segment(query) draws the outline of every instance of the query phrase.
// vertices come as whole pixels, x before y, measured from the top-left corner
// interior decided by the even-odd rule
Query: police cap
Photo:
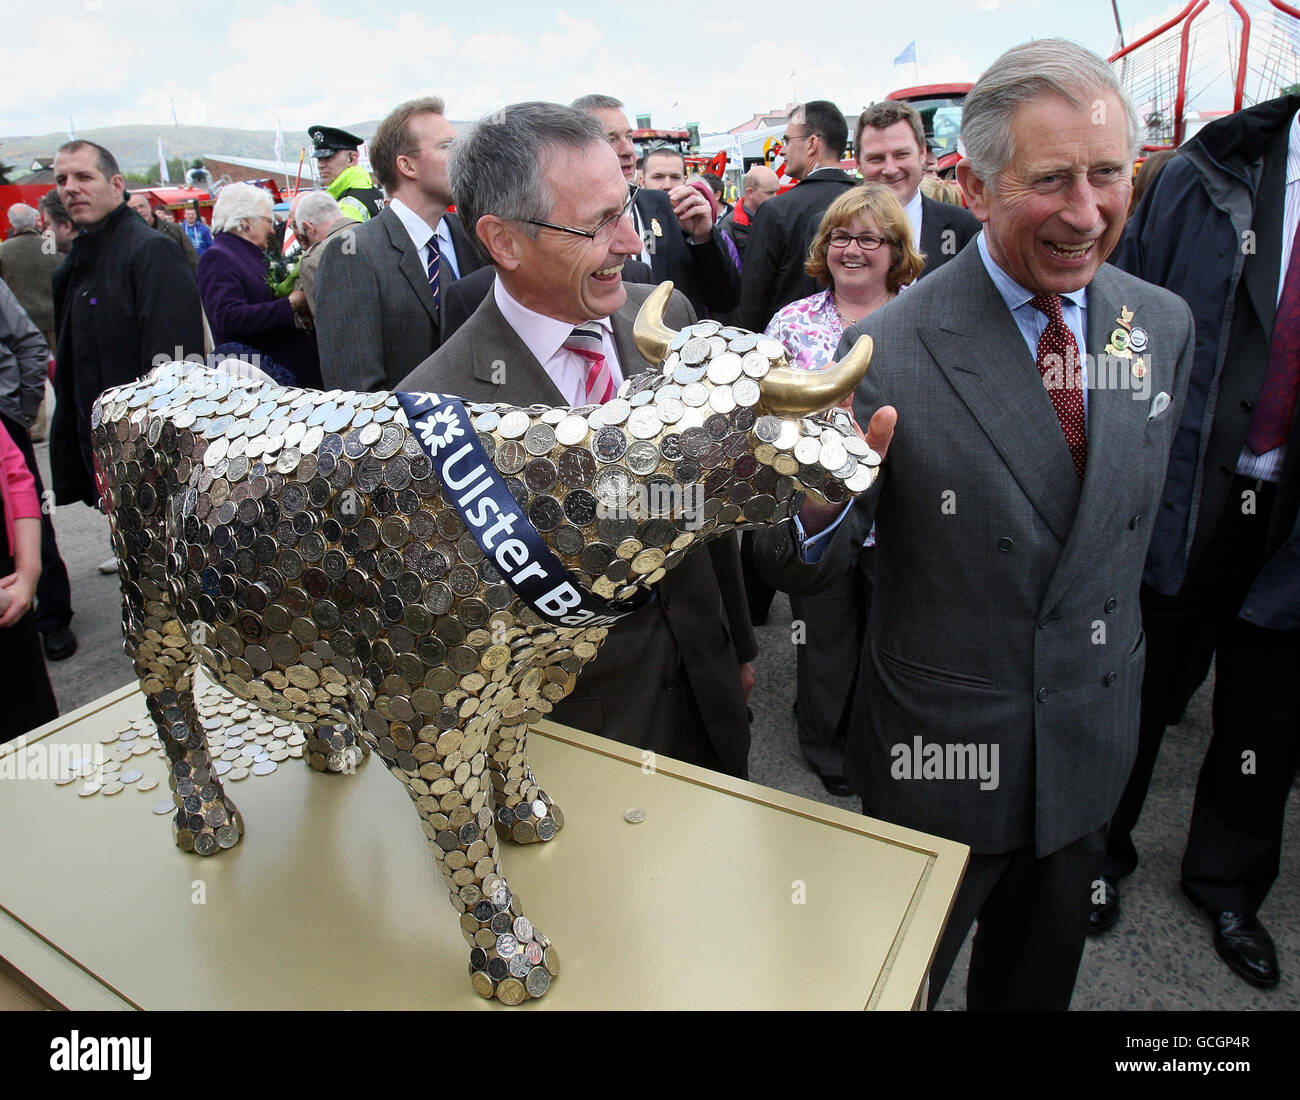
[[[342,129],[320,125],[311,125],[307,131],[314,144],[313,158],[329,157],[340,151],[355,150],[363,143],[363,139]]]

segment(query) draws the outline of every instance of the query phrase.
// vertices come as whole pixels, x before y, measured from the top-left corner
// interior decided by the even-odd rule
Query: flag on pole
[[[277,162],[283,167],[284,159],[284,137],[280,120],[277,118],[277,127],[274,150]]]
[[[896,57],[893,62],[894,66],[904,65],[910,63],[916,64],[916,42],[914,39],[904,50],[901,54]]]
[[[67,132],[69,141],[76,141],[76,134],[72,118],[70,116],[69,120],[69,124]]]
[[[743,172],[744,168],[744,157],[741,136],[738,134],[734,134],[732,139],[731,148],[729,152],[729,168]]]
[[[157,141],[157,146],[160,178],[160,182],[165,184],[170,183],[168,170],[160,136]]]

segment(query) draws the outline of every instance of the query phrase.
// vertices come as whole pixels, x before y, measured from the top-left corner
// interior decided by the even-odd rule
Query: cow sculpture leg
[[[193,683],[197,662],[181,622],[173,618],[160,624],[161,628],[138,628],[142,621],[128,600],[125,614],[127,647],[146,698],[146,703],[169,761],[169,782],[177,808],[173,820],[173,838],[180,848],[206,856],[236,845],[243,835],[243,823],[235,804],[226,796],[214,768],[203,726],[200,722],[193,695]]]
[[[444,730],[432,725],[419,731],[423,737],[401,749],[395,734],[406,740],[406,730],[396,729],[376,739],[374,748],[385,764],[404,784],[421,818],[421,823],[470,948],[469,966],[473,988],[482,996],[513,1005],[544,995],[558,970],[558,957],[546,936],[525,917],[519,897],[512,892],[501,870],[498,833],[491,810],[494,772],[488,767],[489,751],[496,734],[491,722],[466,719]],[[371,710],[363,721],[370,737],[383,715]]]

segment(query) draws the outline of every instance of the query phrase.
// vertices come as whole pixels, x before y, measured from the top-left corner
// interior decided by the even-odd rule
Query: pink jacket
[[[19,518],[39,518],[41,514],[40,503],[36,492],[34,479],[27,466],[23,455],[8,433],[3,424],[0,424],[0,497],[3,501],[6,533],[11,554],[15,547],[15,520]]]

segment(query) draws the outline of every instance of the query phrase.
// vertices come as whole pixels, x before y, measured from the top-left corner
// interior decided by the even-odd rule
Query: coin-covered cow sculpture
[[[404,783],[468,940],[472,989],[509,1005],[544,995],[559,969],[555,947],[527,917],[502,872],[500,842],[551,841],[564,816],[530,770],[525,753],[529,727],[566,696],[618,617],[646,600],[656,582],[695,546],[743,526],[780,522],[798,509],[806,493],[837,502],[870,487],[879,461],[837,405],[861,381],[872,352],[865,337],[839,365],[818,373],[794,370],[777,342],[707,321],[674,333],[661,322],[672,284],[663,284],[646,302],[634,328],[638,349],[657,369],[632,377],[603,405],[575,409],[464,404],[444,395],[304,391],[178,362],[101,395],[91,415],[95,456],[123,588],[125,643],[170,764],[174,837],[180,848],[208,857],[240,842],[244,826],[217,773],[193,699],[196,665],[239,698],[307,729],[307,759],[317,770],[350,771],[371,750]]]

